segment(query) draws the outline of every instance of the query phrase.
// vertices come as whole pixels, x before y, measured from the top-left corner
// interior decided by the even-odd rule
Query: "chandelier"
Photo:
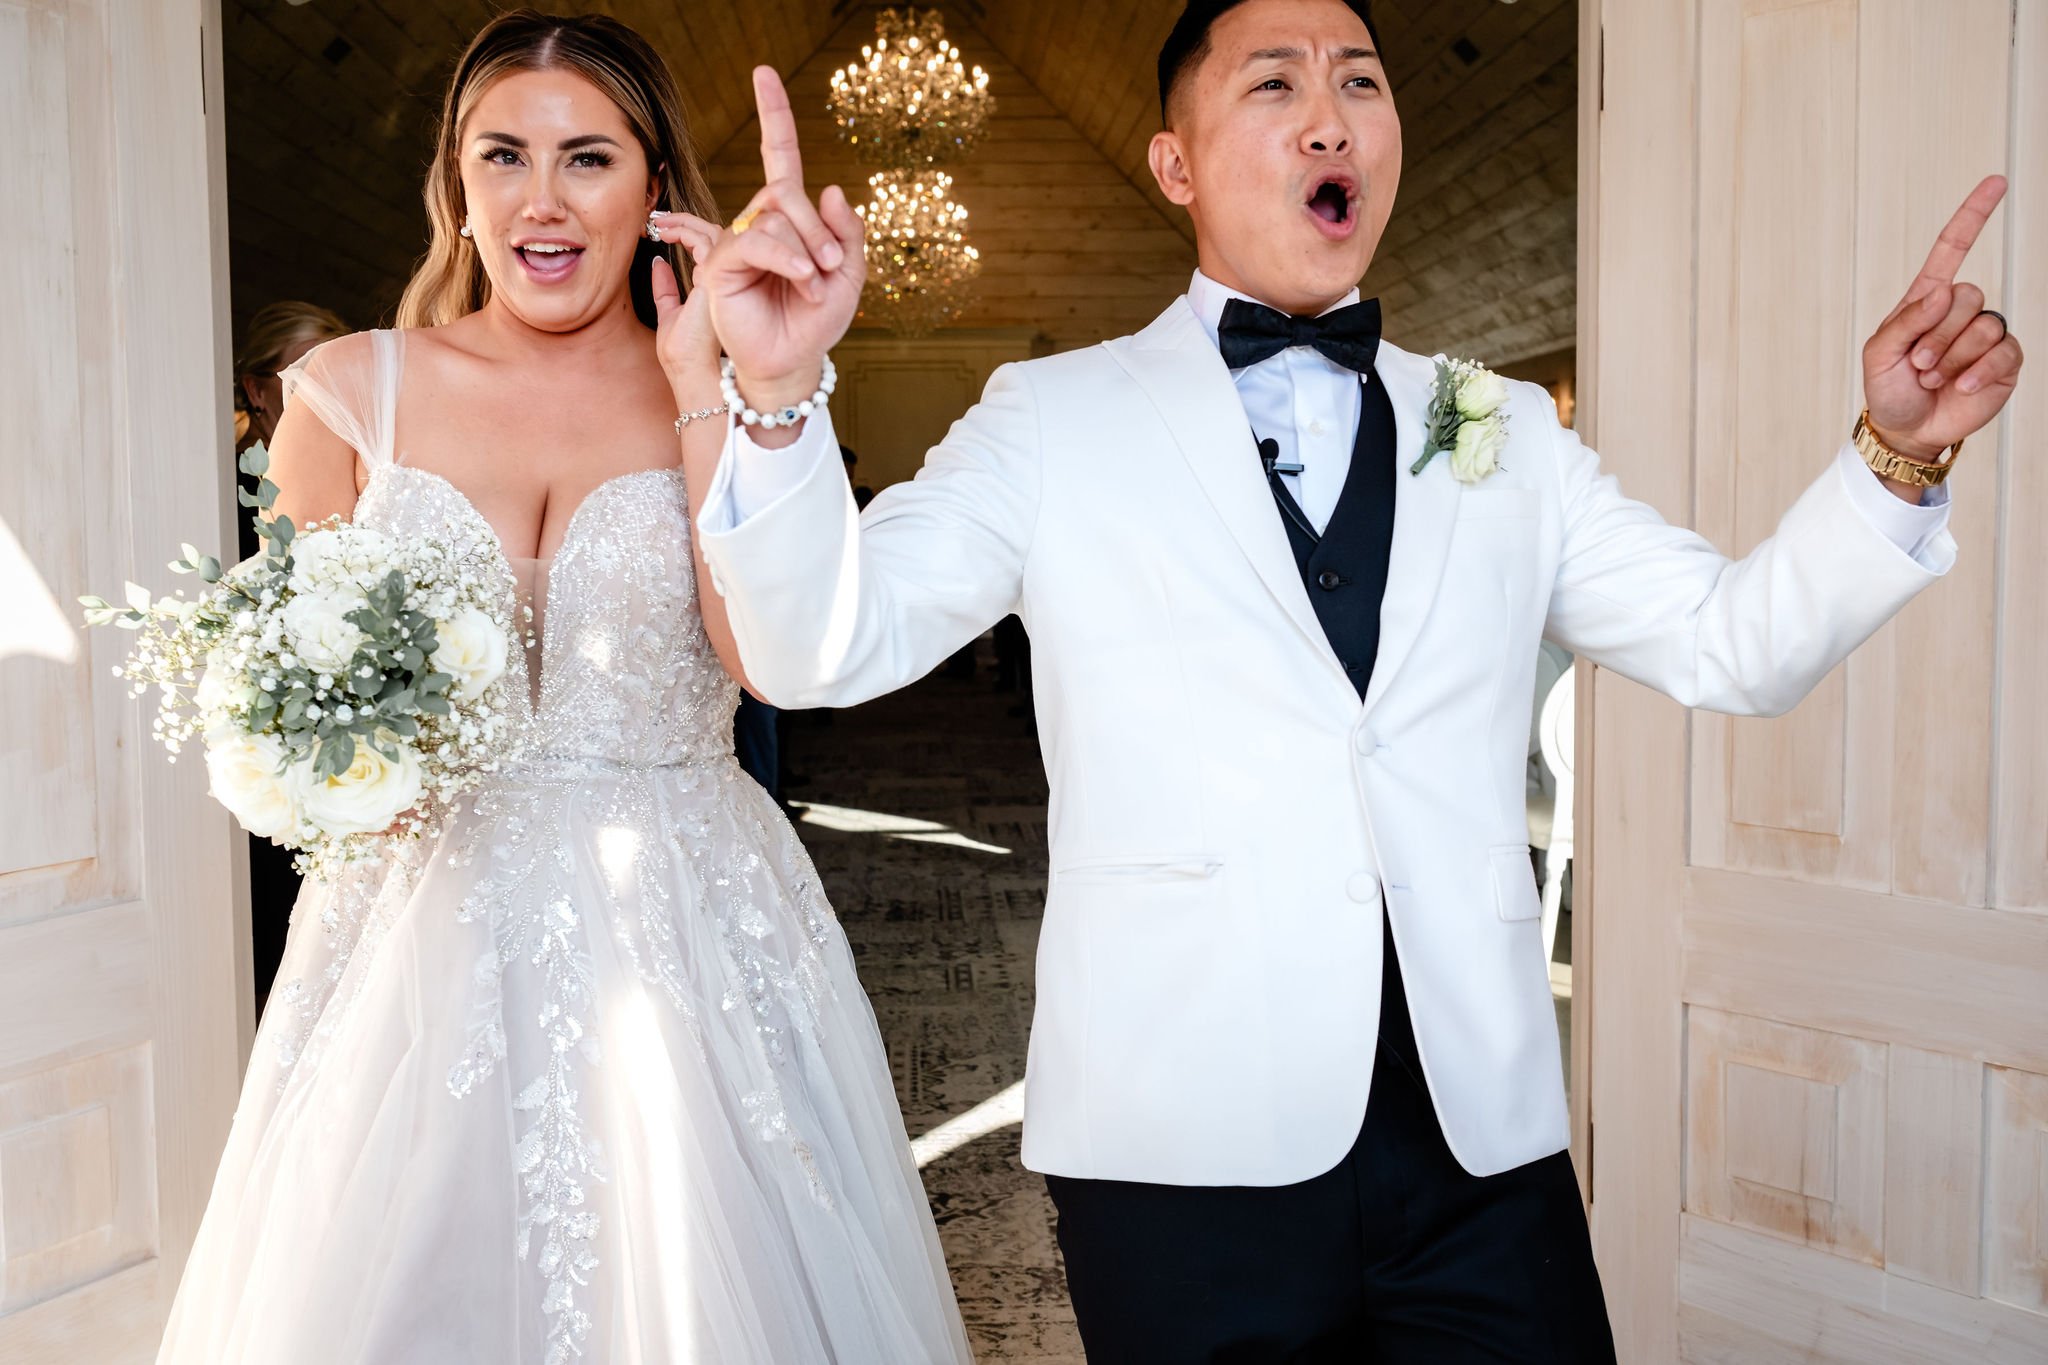
[[[988,73],[978,65],[970,69],[961,62],[959,49],[947,41],[939,11],[888,8],[877,15],[877,40],[862,47],[862,60],[833,72],[829,105],[841,136],[862,160],[885,167],[908,170],[952,160],[968,152],[983,133],[995,102],[988,91]]]
[[[958,317],[969,300],[968,284],[980,269],[979,254],[966,238],[967,210],[951,199],[952,178],[944,172],[882,171],[870,177],[871,200],[855,210],[864,222],[871,300],[882,304],[892,330],[902,335],[922,335]]]

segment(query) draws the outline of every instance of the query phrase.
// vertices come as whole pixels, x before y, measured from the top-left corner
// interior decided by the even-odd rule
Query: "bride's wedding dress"
[[[159,1361],[187,1365],[551,1365],[559,1362],[913,1365],[970,1358],[924,1194],[911,1159],[875,1021],[812,866],[782,814],[734,762],[730,737],[737,696],[700,627],[681,472],[660,469],[601,484],[575,513],[552,563],[529,567],[540,642],[531,668],[514,648],[509,688],[518,737],[436,844],[405,847],[302,895],[213,1194],[174,1307]],[[371,472],[353,519],[396,536],[498,539],[455,486],[394,456],[393,417],[403,365],[403,333],[383,332],[322,347],[292,377],[288,392],[358,450]],[[504,619],[520,610],[519,567],[505,561]]]

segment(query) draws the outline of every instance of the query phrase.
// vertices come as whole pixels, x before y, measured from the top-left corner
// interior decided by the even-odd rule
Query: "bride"
[[[475,38],[452,77],[427,188],[433,244],[400,305],[401,328],[329,342],[294,369],[271,455],[279,509],[301,525],[336,514],[398,537],[478,538],[503,558],[503,615],[531,643],[509,660],[517,739],[435,844],[403,845],[302,896],[211,1201],[176,1300],[159,1360],[180,1365],[458,1365],[662,1362],[954,1362],[969,1354],[872,1015],[839,928],[792,829],[731,755],[739,665],[716,593],[700,594],[676,432],[710,461],[724,438],[719,406],[716,342],[699,298],[680,304],[667,241],[708,250],[715,219],[669,71],[642,38],[609,18],[553,18],[526,11],[499,17]]]

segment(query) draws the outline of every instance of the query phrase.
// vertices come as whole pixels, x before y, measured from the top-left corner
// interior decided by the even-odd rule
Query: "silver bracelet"
[[[674,425],[675,432],[680,436],[691,422],[706,419],[724,414],[729,411],[729,405],[723,402],[711,408],[682,413],[676,419]]]
[[[825,407],[836,385],[836,368],[828,354],[823,360],[819,387],[810,397],[793,406],[762,414],[744,403],[737,391],[734,365],[729,357],[721,359],[721,391],[730,410],[739,414],[741,422],[747,426],[760,425],[764,430],[782,426],[792,426],[818,409]]]

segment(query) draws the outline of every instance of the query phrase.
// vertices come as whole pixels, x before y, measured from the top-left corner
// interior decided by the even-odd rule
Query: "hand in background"
[[[710,320],[709,296],[699,283],[684,297],[675,273],[666,259],[656,258],[652,268],[652,293],[657,315],[657,355],[682,408],[708,406],[704,395],[715,392],[720,342]],[[700,271],[711,250],[728,235],[722,227],[687,213],[661,214],[656,226],[663,240],[683,244]]]

